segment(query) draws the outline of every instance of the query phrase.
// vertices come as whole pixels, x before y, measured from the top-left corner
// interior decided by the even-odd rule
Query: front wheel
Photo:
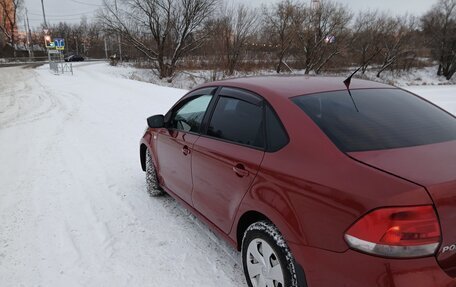
[[[160,186],[159,187],[156,171],[150,152],[147,149],[146,154],[146,180],[147,190],[150,195],[156,197],[156,196],[160,196],[164,194],[164,192]]]
[[[260,221],[249,226],[244,234],[242,245],[242,256],[244,272],[249,286],[252,287],[298,287],[295,261],[285,241],[275,225],[267,221]]]

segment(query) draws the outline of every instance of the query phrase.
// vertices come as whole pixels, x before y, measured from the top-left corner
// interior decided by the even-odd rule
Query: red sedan
[[[141,165],[146,174],[148,191],[153,195],[168,193],[194,213],[242,253],[244,271],[249,286],[288,287],[300,286],[323,287],[349,286],[354,287],[456,287],[456,117],[417,96],[392,86],[355,79],[348,90],[342,78],[305,77],[262,77],[238,79],[209,83],[194,89],[176,103],[166,115],[157,115],[148,119],[149,128],[140,142]]]

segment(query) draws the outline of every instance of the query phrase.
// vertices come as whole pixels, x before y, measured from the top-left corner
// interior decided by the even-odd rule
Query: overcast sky
[[[95,11],[101,6],[102,0],[43,0],[44,2],[47,20],[52,24],[62,21],[78,23],[82,15],[86,15],[89,20],[94,17]],[[353,11],[357,11],[369,9],[373,10],[377,9],[395,14],[403,14],[407,13],[415,15],[421,15],[431,8],[438,0],[414,0],[410,1],[398,0],[332,0],[341,3],[350,7]],[[25,4],[29,12],[30,23],[31,27],[38,27],[43,22],[41,4],[41,0],[25,0]],[[261,4],[265,4],[277,2],[279,0],[232,0],[237,3],[247,3],[252,6],[261,6]],[[301,0],[301,1],[310,3],[312,0]]]

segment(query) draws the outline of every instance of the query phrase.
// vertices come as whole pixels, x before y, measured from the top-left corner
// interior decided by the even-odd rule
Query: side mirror
[[[154,115],[156,116],[152,116],[147,119],[148,126],[151,128],[162,128],[165,126],[164,121],[164,116],[162,115]]]

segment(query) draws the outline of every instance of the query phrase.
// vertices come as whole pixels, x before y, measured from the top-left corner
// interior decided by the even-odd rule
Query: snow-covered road
[[[145,191],[144,176],[139,166],[138,143],[146,124],[145,119],[151,115],[165,112],[185,91],[115,77],[115,69],[102,64],[77,64],[74,76],[53,76],[44,66],[36,70],[17,68],[0,68],[0,286],[139,286],[245,286],[238,253],[217,238],[199,221],[169,197],[150,198]],[[456,114],[456,86],[423,88],[413,87],[408,89],[424,96]]]
[[[83,64],[76,67],[74,76],[54,76],[44,67],[37,70],[17,68],[0,68],[0,287],[17,286],[245,286],[238,254],[215,236],[206,227],[170,198],[150,198],[145,191],[144,178],[138,159],[138,142],[146,125],[145,117],[166,111],[185,91],[161,87],[115,77],[106,72],[106,64],[87,65]]]

